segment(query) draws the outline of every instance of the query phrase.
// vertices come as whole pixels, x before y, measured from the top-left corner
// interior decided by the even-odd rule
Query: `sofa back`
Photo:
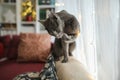
[[[18,49],[19,51],[18,47],[19,49],[19,44],[21,44],[21,39],[24,37],[21,38],[20,36],[24,34],[25,35],[30,34],[28,35],[33,37],[37,35],[48,34],[46,33],[39,34],[33,33],[22,33],[19,35],[11,35],[13,36],[9,35],[0,36],[0,59],[6,57],[9,59],[17,59],[18,55]],[[42,42],[43,41],[45,40],[43,39],[42,38],[45,38],[45,36],[41,37]],[[48,43],[52,44],[50,42],[50,41],[47,43],[46,44],[50,45]],[[50,49],[51,49],[51,46],[47,47]],[[51,37],[47,38],[47,39],[51,40],[49,38]],[[41,44],[41,47],[45,44],[45,42],[42,46]]]
[[[17,56],[17,50],[20,40],[20,39],[19,35],[13,35],[12,37],[9,35],[3,35],[5,36],[0,36],[0,45],[1,43],[0,50],[0,58],[2,58],[6,57],[10,59],[15,59]]]

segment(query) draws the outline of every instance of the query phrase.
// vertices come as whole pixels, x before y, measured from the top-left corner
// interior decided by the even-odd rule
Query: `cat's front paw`
[[[64,63],[68,62],[68,59],[66,58],[62,60],[62,63]]]

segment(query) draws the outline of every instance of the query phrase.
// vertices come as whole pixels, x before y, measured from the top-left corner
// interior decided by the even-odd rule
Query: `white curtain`
[[[96,21],[96,40],[97,38],[96,43],[97,43],[96,46],[97,56],[98,70],[97,68],[98,72],[98,79],[101,80],[120,80],[120,79],[117,79],[118,75],[118,54],[119,56],[118,49],[118,29],[120,25],[118,24],[119,22],[119,0],[95,0],[95,5]]]
[[[120,71],[119,66],[120,68],[120,59],[117,57],[120,57],[120,35],[119,37],[120,31],[120,18],[119,20],[120,12],[120,4],[119,0],[57,0],[56,3],[56,11],[65,10],[76,16],[79,21],[81,26],[80,25],[81,32],[80,36],[77,40],[77,47],[74,54],[77,59],[86,66],[87,70],[97,79],[95,80],[120,80],[119,74],[120,76]]]

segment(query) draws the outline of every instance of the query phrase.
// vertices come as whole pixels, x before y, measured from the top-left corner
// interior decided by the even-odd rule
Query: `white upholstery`
[[[59,79],[60,80],[94,80],[92,76],[85,70],[82,64],[73,57],[70,57],[69,61],[66,63],[61,63],[61,61],[59,61],[55,63],[56,65],[57,75]]]

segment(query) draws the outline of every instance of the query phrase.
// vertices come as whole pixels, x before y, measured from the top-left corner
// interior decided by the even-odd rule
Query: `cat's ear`
[[[54,15],[54,13],[52,11],[48,10],[47,11],[47,19],[49,17],[53,17]]]
[[[58,18],[60,17],[55,13],[51,11],[47,10],[47,17],[53,18],[53,17],[57,19]]]

